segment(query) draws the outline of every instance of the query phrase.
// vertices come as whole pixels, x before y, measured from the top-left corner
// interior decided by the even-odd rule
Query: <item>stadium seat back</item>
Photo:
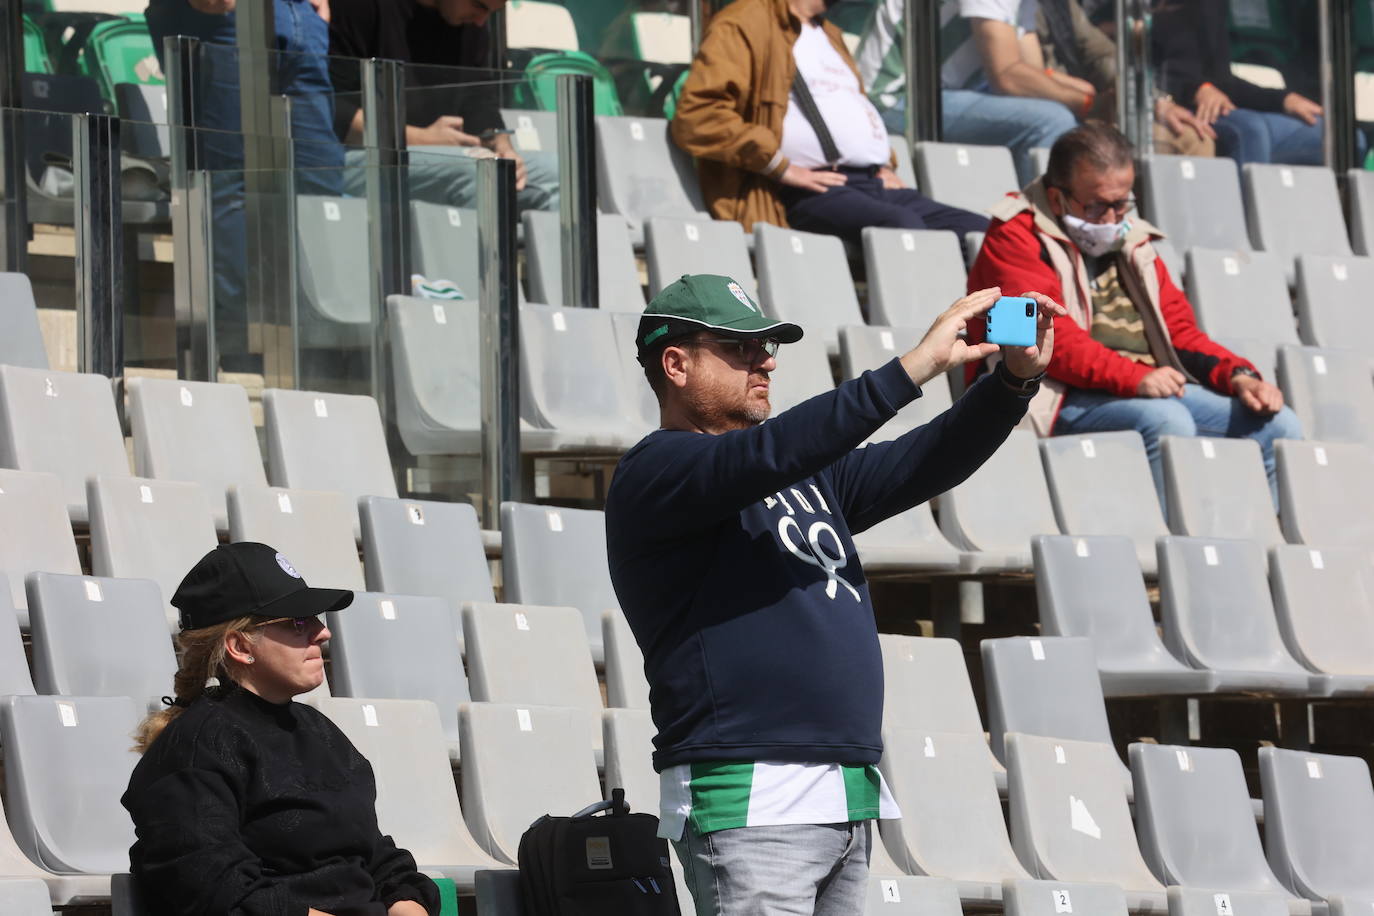
[[[49,473],[0,469],[0,572],[8,579],[10,600],[22,628],[29,628],[28,605],[24,582],[29,572],[40,571],[79,575],[82,571],[60,478]]]
[[[927,142],[917,142],[915,152],[915,160],[919,186],[924,194],[941,203],[983,214],[1006,194],[1018,191],[1020,187],[1010,151],[1006,147]]]
[[[1312,670],[1329,674],[1365,676],[1374,675],[1374,576],[1365,551],[1351,548],[1321,548],[1298,545],[1276,546],[1269,557],[1271,586],[1280,629],[1287,647],[1300,662]]]
[[[437,301],[392,295],[387,299],[397,405],[397,424],[402,441],[412,454],[477,454],[480,450],[480,372],[479,307],[476,301]]]
[[[863,325],[848,325],[838,328],[841,377],[852,380],[868,370],[876,370],[904,354],[920,341],[924,333],[914,328],[894,328]],[[927,423],[949,408],[951,401],[947,376],[938,375],[921,386],[922,396],[903,407],[896,416],[889,420],[872,436],[870,441],[887,441]]]
[[[822,337],[830,354],[838,351],[837,328],[842,325],[862,325],[863,320],[843,243],[838,237],[781,228],[760,222],[754,228],[755,248],[758,264],[760,302],[766,315],[801,324],[808,334]]]
[[[1161,445],[1170,527],[1175,534],[1199,537],[1252,538],[1269,547],[1283,542],[1258,444],[1253,439],[1162,436]]]
[[[1098,883],[1094,884],[1020,880],[1007,882],[1004,891],[1004,916],[1055,916],[1069,911],[1091,913],[1095,916],[1126,916],[1128,909],[1124,892],[1115,885]]]
[[[564,75],[578,75],[590,77],[593,82],[593,107],[597,116],[621,117],[624,113],[614,78],[608,69],[588,54],[575,50],[565,50],[536,54],[526,65],[523,72],[524,82],[516,87],[516,100],[518,104],[550,111],[557,111],[557,77]],[[540,4],[556,8],[556,4]]]
[[[1155,249],[1157,257],[1164,262],[1171,280],[1178,288],[1183,289],[1186,275],[1186,265],[1184,257],[1167,237],[1152,240],[1152,244]]]
[[[608,311],[632,313],[636,316],[644,310],[645,301],[626,220],[617,214],[598,214],[597,227],[598,285],[598,307]],[[557,306],[568,305],[563,290],[560,217],[555,211],[527,210],[522,217],[525,233],[527,260],[526,264],[530,301]]]
[[[603,741],[605,748],[605,783],[608,788],[624,788],[626,800],[632,811],[655,813],[659,810],[660,791],[659,778],[652,765],[653,739],[658,732],[647,709],[606,709],[601,714],[600,723],[603,728]]]
[[[834,381],[824,339],[818,336],[809,335],[794,343],[783,345],[776,358],[777,366],[770,376],[770,394],[771,414],[775,416],[818,394],[833,390]]]
[[[868,283],[868,319],[873,325],[928,328],[943,311],[966,294],[966,269],[958,235],[949,231],[868,227],[861,232]],[[913,282],[919,277],[919,287]]]
[[[124,151],[133,155],[150,159],[170,158],[171,148],[168,120],[168,94],[165,85],[134,82],[118,82],[114,84],[114,97],[121,120],[121,144]]]
[[[1349,170],[1350,227],[1355,252],[1360,255],[1374,256],[1374,173],[1358,168]]]
[[[0,572],[0,696],[15,694],[20,695],[32,695],[35,691],[20,629],[18,613],[13,605],[8,584],[8,577]]]
[[[310,586],[364,591],[364,580],[352,531],[353,507],[344,495],[336,492],[272,488],[241,487],[231,491],[229,499],[230,541],[257,541],[271,546],[281,553]]]
[[[959,916],[963,913],[957,884],[944,879],[912,876],[882,876],[876,873],[870,863],[870,874],[865,900],[865,913],[901,916]],[[871,838],[874,844],[880,843],[876,827]]]
[[[914,165],[914,158],[905,137],[900,134],[889,134],[888,139],[894,156],[896,160],[895,172],[905,187],[914,189],[919,188]]]
[[[1179,250],[1186,251],[1194,247],[1244,251],[1250,248],[1238,170],[1233,159],[1221,157],[1212,158],[1166,155],[1148,155],[1142,161],[1145,214],[1151,222],[1168,234]]]
[[[657,397],[648,383],[643,367],[638,361],[637,339],[640,315],[627,312],[614,312],[611,317],[619,354],[619,362],[623,375],[623,384],[631,403],[638,406],[638,414],[632,417],[631,429],[647,433],[659,428],[661,417]]]
[[[648,218],[654,215],[705,218],[705,207],[691,158],[670,141],[667,120],[648,118],[616,117],[596,117],[598,187],[603,210],[625,216],[632,230],[641,229]]]
[[[511,140],[516,149],[521,152],[543,152],[556,153],[558,149],[558,116],[556,111],[543,111],[535,109],[503,108],[501,113],[506,126],[512,131]]]
[[[654,216],[645,221],[645,250],[650,296],[656,295],[664,288],[687,274],[711,274],[729,277],[739,283],[746,294],[757,302],[759,291],[749,254],[748,242],[739,223],[734,221],[718,221],[676,216]]]
[[[477,301],[481,296],[478,244],[477,209],[461,208],[421,201],[411,201],[412,273],[422,275],[430,286],[443,280],[457,288],[453,298]],[[523,289],[518,290],[523,302]]]
[[[1374,312],[1364,306],[1363,290],[1374,288],[1374,258],[1303,255],[1297,259],[1297,303],[1300,333],[1304,343],[1322,347],[1335,347],[1374,339]]]
[[[1032,536],[1057,535],[1059,530],[1035,435],[1027,430],[1013,430],[1002,445],[969,479],[941,496],[940,527],[952,542],[963,549],[1001,556],[1005,568],[1029,569],[1031,562],[1030,545]],[[1014,500],[1004,498],[1009,493],[1018,494]]]
[[[35,877],[8,877],[0,880],[0,912],[10,916],[49,916],[53,911],[47,885],[41,880]]]
[[[1366,350],[1307,347],[1292,345],[1279,348],[1277,381],[1285,396],[1285,402],[1297,413],[1306,436],[1323,442],[1351,442],[1374,445],[1374,386],[1371,382],[1370,357]]]
[[[0,272],[0,364],[43,370],[48,369],[49,364],[38,318],[37,308],[29,278],[23,273]]]
[[[1334,173],[1328,167],[1259,163],[1251,162],[1243,167],[1243,182],[1247,204],[1247,218],[1250,240],[1256,249],[1277,255],[1291,266],[1292,259],[1299,254],[1348,256],[1352,253]]]
[[[962,553],[948,541],[935,522],[930,504],[926,501],[890,517],[853,536],[863,568],[869,573],[928,571],[949,571],[959,568]]]
[[[367,589],[372,591],[431,596],[445,599],[455,613],[464,601],[494,602],[495,596],[476,511],[471,504],[367,496],[360,500]]]
[[[147,25],[142,14],[127,15],[97,23],[86,38],[84,47],[79,51],[78,66],[81,71],[97,80],[106,99],[114,100],[116,84],[163,85],[164,79]]]
[[[1187,294],[1195,309],[1199,325],[1210,335],[1221,338],[1238,336],[1257,341],[1271,349],[1286,344],[1297,344],[1298,339],[1283,261],[1273,254],[1194,248],[1188,251]]]
[[[1374,518],[1369,510],[1374,504],[1374,456],[1366,446],[1346,443],[1326,443],[1311,441],[1281,440],[1274,444],[1280,495],[1280,520],[1288,542],[1320,546],[1347,546],[1374,549]]]
[[[605,674],[607,705],[612,708],[649,709],[649,686],[645,675],[642,653],[622,612],[617,609],[607,609],[602,616],[603,643],[605,654]]]
[[[300,331],[304,339],[312,345],[336,345],[362,339],[372,320],[371,294],[372,284],[367,199],[302,194],[296,197],[298,268],[301,312]]]

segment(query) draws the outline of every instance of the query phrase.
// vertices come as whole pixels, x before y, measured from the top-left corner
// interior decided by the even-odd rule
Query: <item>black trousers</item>
[[[840,167],[839,171],[847,175],[847,184],[818,193],[789,187],[782,188],[780,195],[790,225],[797,230],[836,235],[857,246],[862,229],[871,226],[895,228],[952,230],[961,236],[970,231],[985,232],[990,222],[985,216],[939,203],[913,189],[885,189],[871,170]]]

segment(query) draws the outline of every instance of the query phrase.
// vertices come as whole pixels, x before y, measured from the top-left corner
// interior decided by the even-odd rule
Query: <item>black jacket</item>
[[[1164,89],[1182,104],[1193,108],[1197,91],[1202,84],[1209,82],[1225,93],[1239,108],[1281,113],[1287,91],[1261,87],[1231,74],[1231,51],[1225,0],[1181,0],[1166,4],[1154,14],[1151,53],[1155,61],[1158,78]]]

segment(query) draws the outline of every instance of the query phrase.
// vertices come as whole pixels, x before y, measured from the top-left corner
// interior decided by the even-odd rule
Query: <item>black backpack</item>
[[[535,821],[521,838],[518,851],[519,879],[526,916],[680,916],[666,841],[657,836],[658,818],[648,814],[631,814],[624,800],[624,789],[614,788],[611,801],[598,802],[569,817],[544,816]]]

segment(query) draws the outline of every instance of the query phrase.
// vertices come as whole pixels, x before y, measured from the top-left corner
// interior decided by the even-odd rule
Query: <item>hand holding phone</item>
[[[1034,299],[1026,297],[1003,297],[998,298],[986,315],[986,341],[1004,346],[1029,347],[1036,345],[1038,304]]]

